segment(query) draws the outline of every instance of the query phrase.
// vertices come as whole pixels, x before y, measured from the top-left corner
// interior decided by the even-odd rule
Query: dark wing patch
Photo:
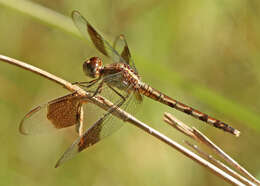
[[[74,125],[78,122],[79,118],[79,114],[80,108],[79,108],[81,105],[79,100],[74,96],[65,96],[67,97],[62,97],[62,99],[60,98],[57,100],[50,102],[47,107],[47,117],[51,122],[54,126],[56,128],[63,128],[68,127]]]
[[[124,62],[124,60],[114,48],[97,32],[94,28],[78,11],[74,10],[72,13],[72,18],[75,25],[81,33],[85,38],[92,41],[95,46],[100,52],[106,56],[111,58],[114,62]]]
[[[120,51],[121,51],[121,56],[124,60],[123,62],[128,64],[136,73],[138,73],[133,60],[131,56],[130,50],[128,46],[127,42],[124,35],[122,34],[118,36],[115,39],[113,46],[115,50]]]
[[[105,55],[108,56],[108,54],[105,47],[104,40],[103,40],[101,35],[99,34],[98,33],[88,22],[87,25],[87,29],[91,39],[94,44],[99,51]]]
[[[51,130],[55,130],[65,128],[77,124],[79,120],[79,113],[82,102],[81,97],[74,94],[70,94],[65,96],[55,99],[45,104],[36,107],[26,114],[20,123],[19,129],[21,134],[33,134],[50,132]]]

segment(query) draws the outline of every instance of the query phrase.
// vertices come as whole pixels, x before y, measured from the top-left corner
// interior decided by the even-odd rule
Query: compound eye
[[[101,59],[97,57],[93,57],[89,59],[83,63],[83,70],[84,72],[88,77],[95,78],[99,77],[100,73],[100,71],[103,67]]]

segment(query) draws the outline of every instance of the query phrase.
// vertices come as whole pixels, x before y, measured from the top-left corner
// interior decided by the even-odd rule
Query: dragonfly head
[[[87,60],[83,63],[83,70],[85,74],[89,77],[94,78],[98,78],[100,76],[100,72],[103,68],[102,60],[98,57],[93,57]]]

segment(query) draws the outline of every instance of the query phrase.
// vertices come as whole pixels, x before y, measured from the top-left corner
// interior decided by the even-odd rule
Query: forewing
[[[72,18],[74,23],[81,33],[85,38],[92,41],[95,46],[100,52],[106,56],[111,58],[114,62],[124,62],[124,60],[114,48],[106,41],[82,15],[78,11],[74,10],[72,13]]]
[[[80,109],[82,102],[80,98],[74,94],[70,94],[65,96],[58,98],[47,103],[36,107],[26,114],[22,120],[20,124],[19,129],[22,134],[31,134],[48,132],[52,130],[64,128],[77,124],[79,120],[79,112],[82,110]]]

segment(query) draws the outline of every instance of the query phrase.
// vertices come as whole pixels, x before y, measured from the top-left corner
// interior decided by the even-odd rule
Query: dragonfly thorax
[[[83,63],[83,70],[86,76],[93,78],[96,78],[100,76],[100,72],[104,67],[102,61],[99,57],[93,57],[87,60]]]

